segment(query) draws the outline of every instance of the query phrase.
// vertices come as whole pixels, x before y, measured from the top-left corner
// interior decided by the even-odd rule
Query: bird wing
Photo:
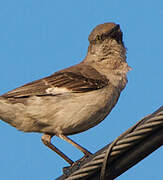
[[[76,93],[83,93],[91,91],[100,89],[104,87],[108,84],[108,80],[104,79],[95,78],[91,78],[87,77],[80,73],[65,71],[67,72],[62,71],[58,71],[60,72],[57,72],[52,75],[42,79],[34,81],[25,85],[8,92],[3,95],[2,96],[2,97],[11,98],[17,98],[33,96],[40,96],[55,95],[62,94],[67,92]]]

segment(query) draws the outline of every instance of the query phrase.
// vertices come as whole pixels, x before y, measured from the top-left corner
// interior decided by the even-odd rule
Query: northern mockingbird
[[[51,138],[55,135],[63,139],[72,144],[83,152],[88,157],[91,153],[67,137],[67,135],[71,135],[82,132],[99,124],[110,112],[117,102],[121,92],[124,88],[126,86],[127,80],[126,74],[130,69],[126,61],[126,50],[122,38],[122,31],[120,30],[120,26],[114,23],[105,23],[100,25],[99,25],[93,30],[89,36],[89,43],[88,52],[84,60],[78,64],[54,73],[52,75],[36,81],[32,82],[6,93],[0,97],[0,119],[17,128],[18,130],[26,132],[36,132],[43,133],[42,139],[43,143],[57,153],[69,163],[71,166],[74,162],[64,154],[51,143]]]

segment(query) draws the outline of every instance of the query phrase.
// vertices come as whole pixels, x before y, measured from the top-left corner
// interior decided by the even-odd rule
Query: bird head
[[[119,24],[111,23],[106,23],[96,26],[90,34],[88,39],[90,43],[88,50],[88,54],[90,54],[94,56],[98,59],[103,59],[107,58],[111,55],[115,54],[119,52],[121,55],[125,56],[126,52],[123,41],[123,34],[120,28],[120,26]]]
[[[90,34],[88,39],[89,39],[90,44],[101,44],[107,40],[107,41],[110,40],[116,40],[118,44],[123,44],[122,38],[123,34],[121,30],[120,31],[120,26],[119,24],[111,23],[103,23],[105,24],[101,24],[97,26],[96,26]]]

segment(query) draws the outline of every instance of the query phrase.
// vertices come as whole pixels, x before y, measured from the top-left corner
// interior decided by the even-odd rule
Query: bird
[[[92,31],[88,37],[89,43],[87,54],[83,60],[77,64],[67,68],[58,71],[49,76],[26,84],[8,92],[0,96],[0,119],[21,131],[26,132],[31,132],[42,133],[42,143],[58,154],[71,165],[75,163],[52,143],[51,140],[53,136],[57,136],[73,145],[84,153],[84,158],[89,156],[92,154],[88,150],[72,140],[67,136],[83,132],[95,126],[105,119],[105,118],[111,111],[116,104],[122,91],[125,87],[127,83],[127,74],[131,69],[126,60],[126,48],[123,41],[123,34],[121,30],[120,25],[112,22],[108,22],[96,26]]]

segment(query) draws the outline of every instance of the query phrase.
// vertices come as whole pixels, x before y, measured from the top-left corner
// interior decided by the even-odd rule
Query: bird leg
[[[74,162],[69,158],[62,152],[56,147],[51,143],[51,139],[53,136],[54,135],[44,134],[41,139],[42,139],[42,141],[44,144],[45,145],[55,152],[59,155],[66,161],[67,161],[71,166]]]
[[[93,154],[86,149],[75,142],[66,136],[62,134],[60,134],[58,135],[57,136],[64,140],[68,142],[77,148],[84,153],[84,157],[88,157]]]

